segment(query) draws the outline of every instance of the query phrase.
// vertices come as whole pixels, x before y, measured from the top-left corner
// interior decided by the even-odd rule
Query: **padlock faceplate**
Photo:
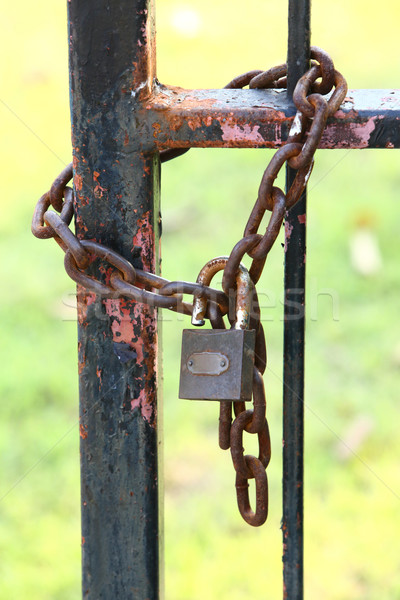
[[[252,392],[255,338],[255,330],[229,329],[198,330],[187,329],[183,330],[179,398],[203,400],[251,400]],[[204,366],[196,369],[196,360]],[[212,370],[214,374],[206,374]],[[215,362],[219,360],[219,367]]]

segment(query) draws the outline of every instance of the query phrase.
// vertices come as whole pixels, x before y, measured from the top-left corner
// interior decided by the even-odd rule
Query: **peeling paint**
[[[150,218],[150,211],[146,211],[143,215],[137,222],[137,232],[132,239],[132,254],[136,246],[141,248],[141,257],[143,265],[143,270],[154,273],[156,268],[155,259],[155,254],[153,250],[155,238],[154,230]]]
[[[256,143],[264,142],[264,138],[259,132],[259,126],[257,125],[252,128],[250,125],[237,125],[233,123],[228,122],[221,125],[222,133],[223,131],[222,138],[225,141],[236,141],[245,137],[250,140]]]
[[[123,344],[132,349],[132,356],[138,369],[137,379],[141,381],[139,395],[131,400],[131,409],[139,408],[142,416],[153,428],[156,422],[156,400],[154,388],[154,377],[157,371],[157,357],[155,347],[157,333],[154,319],[144,313],[142,304],[123,299],[106,299],[104,303],[106,312],[111,322],[111,329],[114,343]],[[135,334],[135,328],[140,322],[140,337]]]
[[[354,120],[346,123],[346,126],[339,137],[336,124],[328,124],[322,137],[320,147],[326,147],[347,148],[357,147],[358,148],[367,148],[369,145],[370,138],[376,127],[377,117],[373,116],[364,121],[358,122]],[[345,113],[342,111],[338,111],[335,116],[340,119],[349,119],[349,113]]]
[[[140,392],[139,397],[131,401],[131,406],[132,410],[139,408],[142,416],[147,422],[151,423],[153,416],[153,404],[149,402],[145,389],[141,389]]]
[[[301,133],[302,125],[302,121],[301,112],[297,111],[292,123],[291,127],[289,131],[289,135],[288,137],[296,136],[300,134]]]
[[[190,90],[157,84],[153,93],[144,107],[150,124],[156,122],[158,127],[157,136],[153,136],[158,149],[194,147],[279,147],[293,126],[292,132],[299,130],[299,121],[293,115],[293,108],[288,101],[284,91],[270,90],[223,89],[219,90]],[[322,138],[319,148],[350,148],[381,147],[400,146],[400,136],[395,122],[400,110],[400,92],[396,90],[352,90],[337,113],[329,119],[327,129]],[[374,127],[380,119],[384,120],[377,136]]]
[[[135,339],[133,324],[131,320],[129,307],[126,307],[126,300],[120,298],[118,299],[105,299],[104,302],[105,310],[111,321],[111,329],[113,337],[113,341],[118,342],[122,342],[130,345]]]
[[[107,190],[107,189],[103,187],[99,184],[98,179],[100,175],[100,173],[94,170],[93,174],[93,178],[95,183],[94,192],[95,197],[98,199],[102,198],[105,192],[106,194]]]
[[[285,254],[287,252],[287,248],[288,242],[291,236],[292,232],[294,228],[287,219],[285,222],[285,237],[284,250]]]
[[[74,175],[74,184],[75,190],[80,191],[82,190],[82,184],[83,186],[82,180],[82,176],[78,173],[75,172]],[[76,158],[75,161],[76,163]]]
[[[78,286],[77,291],[77,305],[78,323],[81,325],[85,325],[87,318],[88,307],[96,301],[96,294],[87,290],[81,286]]]

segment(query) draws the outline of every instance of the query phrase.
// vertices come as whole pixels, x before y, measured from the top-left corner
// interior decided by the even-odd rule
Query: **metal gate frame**
[[[311,0],[289,0],[288,71],[288,90],[184,90],[160,84],[156,78],[154,0],[68,0],[71,108],[76,224],[79,237],[94,240],[115,250],[139,268],[159,274],[160,221],[159,216],[160,171],[159,151],[168,148],[211,147],[279,147],[287,136],[296,110],[290,96],[299,77],[307,70],[309,62]],[[102,300],[78,286],[78,320],[80,399],[82,544],[83,597],[92,600],[139,599],[155,600],[163,596],[162,471],[158,462],[161,438],[157,310],[125,299]],[[283,425],[283,530],[284,598],[299,600],[303,599],[303,532],[304,316],[293,318],[294,306],[304,305],[306,218],[306,194],[290,212],[288,219],[292,235],[286,240],[285,285]],[[378,90],[350,90],[341,110],[330,119],[319,148],[400,148],[400,91],[392,91],[390,96]],[[287,172],[288,186],[294,177],[290,167]]]

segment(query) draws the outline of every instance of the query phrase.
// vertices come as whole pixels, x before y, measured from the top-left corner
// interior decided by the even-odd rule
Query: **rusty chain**
[[[336,112],[346,96],[347,86],[345,79],[334,67],[332,59],[321,48],[311,47],[311,68],[299,79],[293,94],[293,101],[297,109],[287,140],[277,151],[265,170],[259,187],[257,199],[247,222],[242,239],[234,246],[229,257],[214,259],[220,265],[205,277],[202,271],[195,283],[183,281],[169,281],[157,275],[134,268],[131,263],[116,252],[91,240],[79,240],[69,228],[73,215],[73,189],[67,186],[73,175],[72,164],[68,165],[56,179],[48,192],[41,197],[35,208],[32,223],[32,233],[42,239],[54,238],[65,252],[65,270],[74,281],[102,297],[127,297],[154,307],[165,308],[192,316],[196,302],[200,298],[204,307],[202,317],[209,319],[213,328],[225,329],[224,315],[232,322],[233,318],[229,309],[235,294],[237,273],[244,268],[241,262],[246,253],[253,259],[249,271],[253,287],[253,307],[250,318],[250,328],[256,330],[256,340],[253,379],[253,410],[246,410],[244,402],[220,401],[219,444],[222,449],[230,449],[236,476],[236,491],[239,510],[244,520],[251,525],[258,526],[265,522],[268,512],[268,485],[266,471],[271,453],[263,376],[266,366],[266,346],[255,286],[261,275],[268,255],[279,233],[285,214],[299,201],[313,168],[313,157],[318,146],[328,118]],[[287,65],[283,64],[265,71],[255,70],[240,75],[226,85],[226,89],[239,89],[247,85],[252,89],[285,88],[287,84]],[[85,269],[97,259],[108,262],[113,269],[106,283],[87,274]],[[287,194],[273,183],[285,163],[298,172]],[[243,454],[243,431],[258,436],[259,457]],[[186,153],[189,149],[173,149],[160,152],[161,163]],[[223,270],[222,291],[210,287],[211,278],[218,270]],[[248,489],[250,479],[255,479],[256,495],[255,512],[251,508]],[[271,214],[264,235],[257,233],[267,209]],[[182,299],[184,294],[194,295],[194,306]],[[322,97],[330,92],[334,89],[328,100]],[[235,418],[232,423],[232,407]]]

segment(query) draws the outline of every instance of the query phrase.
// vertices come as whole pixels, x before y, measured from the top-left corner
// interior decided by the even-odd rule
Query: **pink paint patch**
[[[86,302],[87,306],[88,306],[95,302],[96,298],[96,294],[92,292],[87,292],[86,297]]]
[[[150,401],[146,394],[145,390],[141,390],[139,397],[132,400],[131,405],[132,411],[136,408],[140,409],[141,415],[146,421],[150,423],[152,422],[154,403]]]
[[[142,304],[122,299],[105,299],[104,305],[111,322],[110,325],[114,342],[127,344],[136,354],[135,361],[138,368],[142,367],[142,372],[138,371],[136,375],[141,388],[138,397],[131,399],[131,408],[140,410],[141,416],[154,428],[156,423],[156,396],[153,377],[157,375],[156,351],[154,346],[156,335],[156,323],[152,315],[145,311]],[[140,334],[134,332],[139,329]]]
[[[287,247],[288,241],[290,238],[293,230],[293,226],[287,221],[285,221],[285,239],[284,250],[285,254],[287,251]]]
[[[345,130],[345,134],[342,139],[337,139],[337,124],[328,125],[325,130],[319,148],[330,148],[334,146],[336,148],[348,148],[349,145],[359,148],[364,148],[368,147],[370,138],[372,133],[376,127],[376,122],[380,117],[370,117],[365,123],[347,123]],[[334,116],[342,120],[346,124],[346,114],[342,111],[338,111]]]
[[[74,183],[75,189],[79,191],[82,190],[83,183],[82,182],[82,176],[76,173],[74,175]]]
[[[306,222],[306,214],[301,214],[303,215],[298,215],[298,220],[300,224],[305,224]]]
[[[155,271],[155,256],[153,251],[154,243],[154,231],[150,219],[150,213],[148,210],[137,222],[138,231],[133,238],[132,249],[133,252],[135,246],[139,246],[141,249],[141,256],[143,263],[144,270],[154,273]]]
[[[131,320],[129,309],[122,307],[126,300],[120,299],[115,300],[113,299],[107,299],[104,301],[106,312],[111,319],[111,328],[113,336],[113,341],[118,343],[122,342],[131,345],[135,338],[133,324]]]
[[[140,407],[140,402],[141,402],[140,398],[136,398],[138,399],[133,399],[131,402],[131,406],[132,410]]]
[[[360,147],[368,147],[369,141],[371,134],[375,129],[376,125],[375,118],[371,117],[365,124],[361,124],[351,123],[350,128],[352,134],[361,141]]]
[[[223,133],[222,140],[227,141],[240,141],[245,137],[255,143],[264,143],[264,139],[259,132],[259,127],[258,125],[252,128],[247,123],[242,126],[236,124],[232,124],[228,122],[221,124],[221,128]]]
[[[122,342],[128,344],[132,342],[134,335],[133,325],[130,321],[126,320],[122,320],[121,322],[114,320],[111,326],[111,328],[113,335],[113,341],[118,342]]]

